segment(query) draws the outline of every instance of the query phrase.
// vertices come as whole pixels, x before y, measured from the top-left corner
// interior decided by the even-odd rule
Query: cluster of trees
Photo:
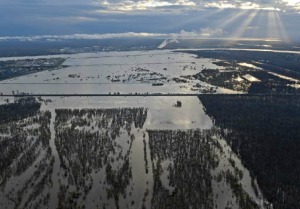
[[[262,82],[256,82],[252,83],[249,89],[249,93],[251,94],[255,94],[259,93],[260,94],[275,94],[294,93],[298,93],[299,89],[289,86],[295,83],[294,81],[287,80],[271,74],[265,71],[259,71],[253,71],[249,73],[251,75],[259,79]]]
[[[74,205],[78,206],[80,201],[85,199],[92,188],[94,184],[91,174],[95,172],[99,172],[104,169],[104,176],[100,176],[104,184],[103,189],[107,191],[107,199],[113,198],[117,209],[119,206],[119,195],[126,197],[126,187],[130,184],[132,177],[130,161],[129,160],[132,144],[135,137],[131,130],[134,128],[139,129],[143,127],[145,121],[147,116],[147,110],[143,108],[116,108],[114,109],[83,109],[79,110],[63,109],[56,109],[55,138],[55,142],[60,159],[65,178],[67,177],[68,185],[75,186],[76,191],[69,189],[62,185],[60,192],[62,196],[59,200],[59,205]],[[75,192],[83,195],[72,198],[70,203],[69,192]]]
[[[0,168],[1,184],[3,184],[7,179],[13,175],[19,175],[25,171],[35,160],[39,154],[37,151],[41,145],[44,150],[48,148],[50,137],[50,132],[49,128],[50,118],[51,117],[50,112],[39,112],[36,108],[40,106],[32,100],[26,101],[20,100],[15,103],[2,105],[1,104],[0,109],[6,110],[6,112],[1,111],[0,118],[4,118],[3,114],[8,117],[0,122],[0,133],[4,135],[0,135]],[[10,109],[13,107],[22,107],[19,109]],[[12,169],[11,165],[15,165],[15,169]],[[31,117],[26,117],[27,115],[31,115]],[[16,114],[20,112],[20,116]],[[38,125],[35,129],[34,125]],[[8,123],[3,123],[4,120]],[[23,120],[19,118],[24,117]]]
[[[15,121],[23,119],[32,116],[36,115],[40,108],[41,104],[37,102],[35,98],[33,97],[22,97],[18,99],[13,103],[11,103],[5,104],[0,106],[0,124],[7,123],[11,121]]]
[[[229,170],[225,170],[227,171],[223,173],[220,175],[224,175],[224,177],[227,183],[229,183],[230,186],[234,195],[237,197],[237,201],[240,209],[258,209],[260,208],[246,193],[243,189],[242,185],[239,182],[241,176],[239,174],[235,174]]]
[[[147,109],[143,108],[113,108],[111,109],[77,109],[73,110],[69,109],[56,109],[56,120],[57,124],[62,123],[66,123],[75,116],[75,120],[72,121],[73,127],[78,126],[90,126],[91,123],[95,122],[95,126],[102,129],[106,129],[109,128],[114,130],[116,133],[120,128],[125,126],[125,129],[130,132],[132,124],[134,124],[135,128],[142,128],[146,119],[147,115]]]
[[[51,179],[54,161],[49,143],[51,137],[50,128],[50,121],[51,115],[49,111],[43,112],[38,111],[39,106],[34,99],[28,98],[23,98],[12,104],[4,105],[0,106],[0,108],[7,110],[9,112],[0,112],[0,116],[6,115],[9,120],[5,123],[0,123],[0,186],[1,190],[6,187],[7,183],[13,183],[14,187],[8,190],[5,197],[11,202],[13,208],[39,208],[44,207],[48,204],[50,197],[45,188],[52,186],[52,179]],[[21,184],[15,184],[15,177],[20,177],[22,180]],[[21,109],[15,109],[15,112],[10,112],[12,106],[15,107],[21,107]],[[26,178],[22,174],[27,173]]]
[[[218,153],[222,152],[222,148],[217,139],[213,137],[217,133],[215,128],[211,130],[189,130],[185,131],[175,130],[148,130],[150,151],[153,170],[154,183],[152,203],[152,208],[214,208],[216,203],[214,201],[212,183],[213,179],[212,170],[216,168],[219,163],[219,157]],[[241,208],[257,208],[257,206],[247,195],[243,190],[236,175],[229,172],[228,177],[224,174],[219,174],[225,177],[232,188],[236,188],[234,195],[239,199],[243,199],[239,202]],[[162,182],[161,176],[164,171],[168,173],[167,180],[168,182]],[[163,186],[167,183],[172,188],[171,191]],[[169,162],[167,167],[162,166],[165,162]],[[228,178],[233,176],[233,179]]]
[[[213,69],[205,69],[198,73],[192,76],[194,77],[194,78],[210,84],[213,85],[230,89],[238,91],[247,91],[249,88],[251,84],[250,82],[244,79],[240,80],[242,81],[237,80],[237,79],[242,77],[247,72],[236,71],[220,72],[219,70]]]

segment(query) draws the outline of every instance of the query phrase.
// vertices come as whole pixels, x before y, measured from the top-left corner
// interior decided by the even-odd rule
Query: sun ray
[[[290,40],[288,36],[285,28],[280,17],[278,12],[274,12],[274,14],[276,21],[278,24],[278,26],[281,38],[282,38],[282,40],[288,43],[290,42]]]
[[[232,45],[236,43],[239,39],[244,38],[245,33],[248,27],[252,22],[255,17],[257,16],[258,10],[249,10],[245,16],[246,16],[244,21],[238,26],[237,26],[236,30],[232,32],[232,36],[231,37],[227,42],[228,45]]]
[[[278,25],[276,21],[274,11],[268,11],[268,25],[267,23],[268,36],[267,34],[268,39],[280,39],[280,36],[278,30],[279,30]]]
[[[183,21],[181,21],[166,27],[166,29],[171,30],[177,28],[183,27],[189,24],[206,19],[208,19],[213,16],[222,11],[222,9],[218,9],[212,10],[211,8],[211,11],[203,10],[201,14],[187,19]],[[205,13],[203,12],[208,11]]]
[[[219,27],[224,29],[225,28],[229,25],[236,21],[239,18],[248,12],[247,10],[242,10],[230,16],[231,17],[227,19],[227,18],[222,19],[219,23]],[[225,21],[223,20],[226,19]]]
[[[259,33],[256,34],[256,38],[266,38],[267,36],[267,30],[265,30],[265,25],[267,24],[266,11],[264,10],[259,10],[259,12],[257,16],[258,16],[258,20],[256,26],[257,26],[259,31],[261,32]]]

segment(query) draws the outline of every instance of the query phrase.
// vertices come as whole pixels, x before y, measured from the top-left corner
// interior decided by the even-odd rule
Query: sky
[[[60,39],[84,39],[118,37],[145,37],[190,38],[199,38],[258,39],[291,41],[300,39],[300,0],[255,0],[251,2],[244,0],[230,0],[226,1],[212,0],[163,0],[159,1],[135,0],[0,0],[0,40],[13,39],[29,40],[43,38],[51,40]]]

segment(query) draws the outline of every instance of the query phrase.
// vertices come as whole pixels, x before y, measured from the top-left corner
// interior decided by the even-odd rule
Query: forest
[[[52,151],[49,145],[51,135],[50,130],[50,123],[51,113],[48,111],[39,111],[40,105],[31,97],[17,99],[15,103],[5,104],[0,106],[1,111],[0,132],[0,188],[2,192],[6,190],[6,194],[2,193],[1,200],[5,198],[10,201],[6,203],[1,202],[1,208],[41,208],[46,206],[50,199],[50,194],[45,188],[52,186],[52,178],[53,164]]]
[[[218,208],[212,184],[214,178],[219,182],[225,180],[230,186],[240,209],[251,209],[260,208],[256,204],[245,192],[240,184],[241,174],[239,170],[235,167],[235,172],[230,171],[230,166],[215,176],[211,171],[218,167],[221,159],[221,153],[224,153],[223,148],[215,137],[220,132],[214,128],[210,130],[148,130],[151,159],[153,171],[154,186],[153,187],[152,208],[160,208],[164,209],[169,208],[193,209],[204,208],[209,209]],[[226,208],[232,208],[232,203],[228,200]],[[162,178],[167,174],[167,179]]]
[[[0,115],[0,124],[3,123],[7,123],[11,121],[14,121],[23,119],[34,115],[39,111],[41,104],[37,102],[35,98],[33,97],[22,97],[18,98],[15,98],[15,102],[11,103],[0,105],[0,110],[1,114]]]
[[[230,145],[235,153],[241,156],[242,161],[247,168],[250,169],[252,175],[257,178],[258,183],[268,201],[272,203],[275,209],[300,208],[300,181],[299,177],[300,169],[300,95],[262,95],[258,96],[250,95],[201,95],[199,97],[205,108],[206,113],[212,118],[216,126],[220,127],[222,135]]]
[[[55,142],[60,159],[63,176],[67,183],[60,186],[59,203],[59,208],[81,208],[85,206],[80,204],[87,196],[93,187],[103,187],[103,191],[106,191],[107,200],[112,199],[115,203],[115,208],[119,208],[119,200],[122,196],[127,197],[126,189],[132,181],[132,173],[129,158],[133,141],[135,137],[133,129],[141,129],[147,116],[147,110],[143,108],[116,108],[114,109],[83,109],[79,110],[63,109],[56,109]],[[100,177],[100,182],[95,182],[91,176],[97,172]],[[103,202],[102,207],[108,207]]]

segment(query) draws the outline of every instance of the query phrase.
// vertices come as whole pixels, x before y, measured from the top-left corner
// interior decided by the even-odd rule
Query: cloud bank
[[[182,30],[178,33],[152,33],[142,32],[138,33],[134,32],[118,33],[94,34],[82,34],[60,35],[49,35],[27,36],[6,36],[0,37],[0,41],[16,40],[21,41],[31,41],[44,40],[48,41],[71,40],[99,40],[103,39],[124,38],[162,38],[171,39],[167,42],[176,42],[177,39],[188,39],[207,38],[220,37],[223,33],[223,29],[218,29],[204,28],[198,31],[194,30],[192,31],[186,31]]]

